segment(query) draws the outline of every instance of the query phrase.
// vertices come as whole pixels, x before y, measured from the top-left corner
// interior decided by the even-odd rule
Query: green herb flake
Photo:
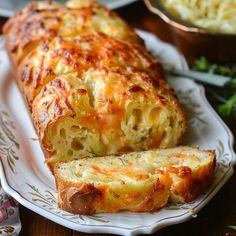
[[[217,108],[219,113],[224,117],[229,116],[236,110],[236,63],[232,64],[228,64],[222,65],[210,63],[205,57],[201,57],[195,61],[195,65],[193,67],[194,70],[217,74],[231,77],[232,78],[229,84],[221,91],[215,97],[217,100],[219,97],[223,98],[218,101],[222,100],[221,101],[221,103]],[[223,91],[223,95],[221,97],[220,93],[221,95]]]

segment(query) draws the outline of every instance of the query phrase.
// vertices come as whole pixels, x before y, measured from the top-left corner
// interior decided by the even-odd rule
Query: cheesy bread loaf
[[[202,193],[212,180],[215,164],[215,153],[212,151],[202,151],[196,148],[186,147],[179,147],[175,148],[140,152],[133,152],[119,156],[111,156],[91,158],[86,158],[57,164],[54,171],[58,193],[58,204],[60,208],[73,213],[82,214],[90,214],[102,212],[115,212],[123,210],[138,212],[154,211],[165,205],[168,201],[178,203],[188,202],[201,193]]]
[[[147,52],[142,41],[134,31],[121,19],[113,12],[92,0],[71,0],[63,4],[49,1],[32,3],[7,22],[4,28],[8,53],[11,59],[17,82],[28,104],[34,125],[46,157],[46,162],[52,171],[57,162],[72,160],[87,156],[100,156],[123,151],[137,151],[160,147],[162,148],[175,146],[179,143],[186,127],[185,117],[183,111],[172,90],[165,80],[160,63]]]

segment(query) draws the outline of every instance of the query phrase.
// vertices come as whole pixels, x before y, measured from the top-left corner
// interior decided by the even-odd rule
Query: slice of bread
[[[199,194],[207,187],[211,180],[213,175],[215,164],[215,153],[212,151],[202,151],[197,148],[187,147],[181,147],[167,149],[163,149],[140,152],[133,152],[121,155],[113,155],[104,157],[86,158],[58,164],[55,168],[55,176],[58,193],[58,204],[60,208],[73,213],[82,214],[90,214],[102,212],[116,212],[122,210],[127,210],[137,212],[155,211],[164,206],[168,201],[173,202],[186,202],[190,201]]]

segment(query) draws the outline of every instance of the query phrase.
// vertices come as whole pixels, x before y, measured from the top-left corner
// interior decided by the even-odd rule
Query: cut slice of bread
[[[133,152],[121,155],[113,155],[104,157],[86,158],[58,164],[55,168],[55,176],[58,193],[58,204],[60,208],[73,213],[82,214],[90,214],[102,212],[116,212],[122,210],[127,210],[137,212],[155,211],[164,206],[168,201],[173,202],[186,202],[190,201],[204,190],[209,184],[212,178],[215,165],[215,153],[212,151],[202,151],[197,148],[187,147],[182,147],[167,149],[163,149],[140,152]]]

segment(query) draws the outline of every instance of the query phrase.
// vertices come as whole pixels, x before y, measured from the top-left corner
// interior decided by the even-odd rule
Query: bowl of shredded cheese
[[[186,57],[189,63],[192,65],[197,57],[204,56],[211,61],[220,63],[223,62],[236,62],[236,56],[236,0],[144,0],[149,10],[158,15],[161,19],[167,23],[169,29],[162,29],[165,30],[170,30],[170,32],[173,36],[173,42],[183,53]]]

